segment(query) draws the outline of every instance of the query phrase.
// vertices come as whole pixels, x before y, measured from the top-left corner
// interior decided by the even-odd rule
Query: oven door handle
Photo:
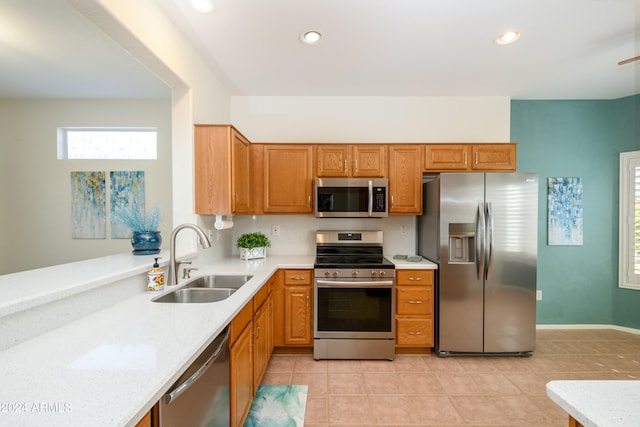
[[[317,279],[315,284],[319,287],[324,288],[334,288],[338,287],[345,288],[345,287],[352,288],[364,288],[362,287],[371,288],[376,287],[385,288],[392,287],[394,283],[393,280],[386,280],[371,282],[338,281],[333,280],[329,281],[325,280]]]

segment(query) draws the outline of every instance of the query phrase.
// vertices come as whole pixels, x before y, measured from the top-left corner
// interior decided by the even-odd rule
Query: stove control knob
[[[332,273],[333,277],[338,277],[339,274],[338,271],[335,271]]]
[[[376,277],[378,276],[378,272],[374,270],[372,270],[371,273],[371,277]]]
[[[386,274],[387,273],[383,270],[382,269],[379,273],[380,278],[381,277],[384,277]]]
[[[324,274],[325,277],[329,277],[330,275],[329,271],[325,271]]]
[[[358,272],[355,270],[352,271],[352,276],[355,277],[359,276],[358,275]]]

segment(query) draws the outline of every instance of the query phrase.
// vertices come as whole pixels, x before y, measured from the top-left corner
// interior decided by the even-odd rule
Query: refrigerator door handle
[[[493,253],[493,245],[494,241],[493,234],[494,226],[493,219],[492,204],[488,201],[485,206],[486,206],[486,232],[487,240],[485,252],[486,252],[485,257],[485,279],[488,280],[490,275],[492,263]]]
[[[479,202],[477,208],[475,230],[475,259],[477,279],[481,281],[484,275],[485,261],[485,210],[483,202]]]

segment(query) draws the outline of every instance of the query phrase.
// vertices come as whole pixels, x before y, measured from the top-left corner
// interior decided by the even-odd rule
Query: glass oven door
[[[359,281],[333,280],[325,280],[317,279],[315,289],[314,338],[393,338],[395,334],[394,310],[395,304],[392,280],[384,280],[363,282]]]

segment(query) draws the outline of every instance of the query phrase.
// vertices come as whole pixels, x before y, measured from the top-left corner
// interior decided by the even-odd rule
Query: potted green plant
[[[114,213],[115,219],[130,229],[132,233],[131,240],[134,255],[146,255],[159,253],[162,240],[158,227],[161,219],[160,214],[160,209],[156,207],[147,212],[134,205],[131,206],[117,209]]]
[[[240,258],[246,260],[266,257],[266,248],[271,246],[271,242],[267,236],[261,232],[243,233],[237,240],[236,245],[240,251]]]

